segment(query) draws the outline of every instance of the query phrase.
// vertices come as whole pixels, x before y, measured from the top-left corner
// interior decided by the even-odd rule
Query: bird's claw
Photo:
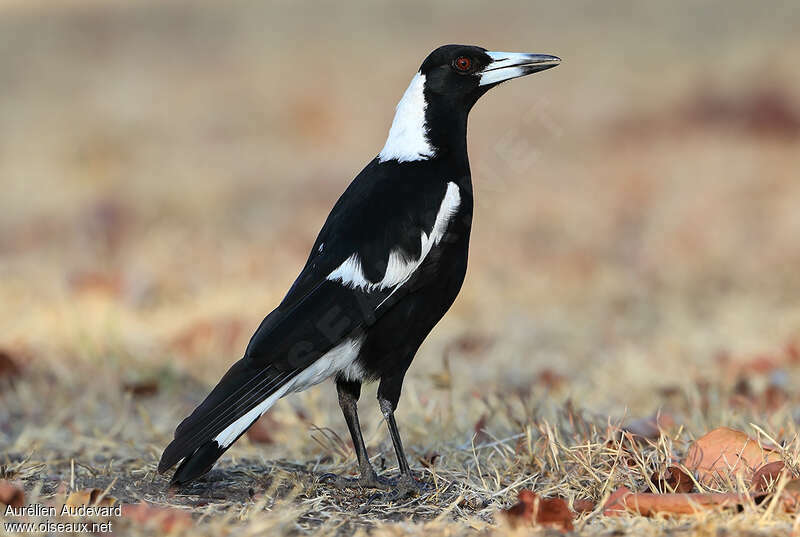
[[[428,485],[418,481],[408,475],[403,475],[398,478],[392,480],[392,486],[386,493],[375,493],[369,498],[366,504],[367,506],[375,502],[384,503],[390,503],[413,496],[421,495],[429,489]]]
[[[393,489],[394,484],[391,480],[378,476],[375,474],[365,476],[363,475],[357,478],[350,478],[331,473],[327,473],[319,477],[319,482],[341,489],[348,488],[369,488],[389,491]]]

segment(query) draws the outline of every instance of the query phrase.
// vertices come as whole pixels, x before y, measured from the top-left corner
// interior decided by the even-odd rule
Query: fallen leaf
[[[757,492],[762,492],[768,490],[770,485],[777,482],[782,474],[785,470],[785,463],[782,461],[776,461],[763,465],[754,472],[751,483],[752,489]]]
[[[748,502],[750,497],[746,494],[728,493],[693,493],[689,494],[675,493],[660,494],[646,493],[633,493],[625,487],[621,487],[610,496],[604,507],[604,515],[613,516],[628,512],[633,512],[645,516],[653,516],[659,514],[692,514],[701,510],[719,507],[736,507]]]
[[[15,508],[19,508],[23,506],[25,502],[25,497],[24,490],[17,484],[4,480],[0,481],[0,504],[4,504]]]
[[[618,487],[609,497],[606,501],[603,507],[603,514],[607,516],[612,516],[615,514],[626,511],[625,502],[625,498],[630,495],[633,494],[631,490],[626,487]]]
[[[534,510],[536,523],[543,525],[558,528],[564,531],[569,531],[573,530],[572,520],[574,515],[563,498],[548,498],[546,499],[538,498],[538,509]]]
[[[140,525],[154,526],[160,529],[162,533],[169,533],[173,531],[190,527],[192,524],[192,520],[191,516],[188,512],[171,508],[155,507],[143,502],[138,504],[127,504],[122,506],[122,516]]]
[[[577,499],[573,501],[572,509],[577,513],[584,513],[594,511],[596,504],[594,501],[587,499]]]
[[[572,521],[574,515],[563,498],[541,498],[530,490],[524,489],[518,493],[518,503],[503,512],[511,526],[515,528],[522,524],[541,525],[557,528],[563,531],[571,531],[573,527]]]
[[[692,491],[694,487],[691,477],[679,467],[671,465],[662,473],[655,472],[651,477],[651,481],[658,490],[665,492],[688,493]]]
[[[116,504],[117,500],[112,497],[107,495],[103,496],[103,491],[99,489],[94,488],[92,489],[85,489],[73,492],[69,494],[65,503],[65,504],[69,506],[94,505],[101,506],[112,506]]]
[[[725,427],[721,427],[713,430],[694,442],[688,452],[684,465],[695,473],[699,482],[708,486],[712,486],[720,479],[725,480],[728,476],[735,482],[735,476],[741,474],[746,481],[750,481],[756,469],[766,463],[781,460],[781,455],[771,446],[761,445],[755,440],[743,432]]]

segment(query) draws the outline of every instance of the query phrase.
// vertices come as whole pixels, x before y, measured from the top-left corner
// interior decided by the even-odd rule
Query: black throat
[[[425,117],[428,141],[435,151],[435,158],[444,158],[458,165],[463,164],[468,171],[467,141],[467,128],[469,111],[471,107],[460,101],[454,101],[446,96],[438,95],[426,89],[425,98],[427,103]]]

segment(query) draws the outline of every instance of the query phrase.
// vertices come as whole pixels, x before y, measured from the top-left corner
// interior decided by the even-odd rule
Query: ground
[[[75,0],[58,4],[0,1],[0,73],[0,305],[0,463],[4,477],[23,486],[27,502],[61,502],[73,491],[98,488],[127,505],[145,501],[177,518],[170,531],[195,535],[311,534],[499,534],[512,530],[502,514],[525,488],[544,496],[601,503],[618,486],[647,491],[651,474],[685,455],[693,439],[724,425],[777,443],[790,468],[797,469],[800,224],[800,120],[798,11],[789,1],[766,10],[746,2],[696,2],[677,12],[668,4],[492,4],[319,5],[105,2]],[[397,416],[413,468],[429,488],[424,494],[389,506],[364,491],[344,494],[317,483],[324,472],[355,472],[354,454],[330,383],[283,400],[201,482],[172,492],[154,468],[176,425],[241,354],[252,331],[288,289],[328,211],[348,182],[381,147],[396,103],[425,54],[445,42],[470,42],[497,49],[557,54],[565,60],[561,67],[493,89],[472,111],[469,142],[477,204],[467,279],[457,303],[422,347],[407,378]],[[600,506],[576,517],[579,534],[790,534],[794,516],[754,505],[686,517],[604,516]],[[391,476],[397,465],[370,386],[364,389],[359,408],[375,466]],[[620,428],[659,412],[669,417],[660,437],[631,443]],[[117,521],[126,534],[164,534],[164,519],[151,513]]]

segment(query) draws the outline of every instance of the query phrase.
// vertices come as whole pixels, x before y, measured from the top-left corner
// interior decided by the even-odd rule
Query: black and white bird
[[[448,45],[437,48],[426,58],[400,100],[385,145],[378,155],[358,174],[333,207],[316,240],[304,268],[280,304],[261,323],[249,343],[242,359],[234,363],[206,399],[177,426],[173,439],[163,453],[157,471],[164,472],[180,462],[171,483],[183,484],[208,472],[219,457],[264,413],[282,396],[307,389],[329,378],[335,379],[339,403],[352,438],[360,469],[359,479],[330,476],[327,481],[337,486],[371,487],[406,494],[417,488],[405,455],[394,416],[405,374],[422,342],[454,302],[465,278],[473,207],[473,193],[467,151],[467,122],[470,109],[483,94],[502,82],[554,67],[561,62],[555,55],[492,52],[476,46]],[[392,481],[378,477],[368,458],[356,409],[363,382],[379,381],[377,397],[397,455],[400,477]]]

